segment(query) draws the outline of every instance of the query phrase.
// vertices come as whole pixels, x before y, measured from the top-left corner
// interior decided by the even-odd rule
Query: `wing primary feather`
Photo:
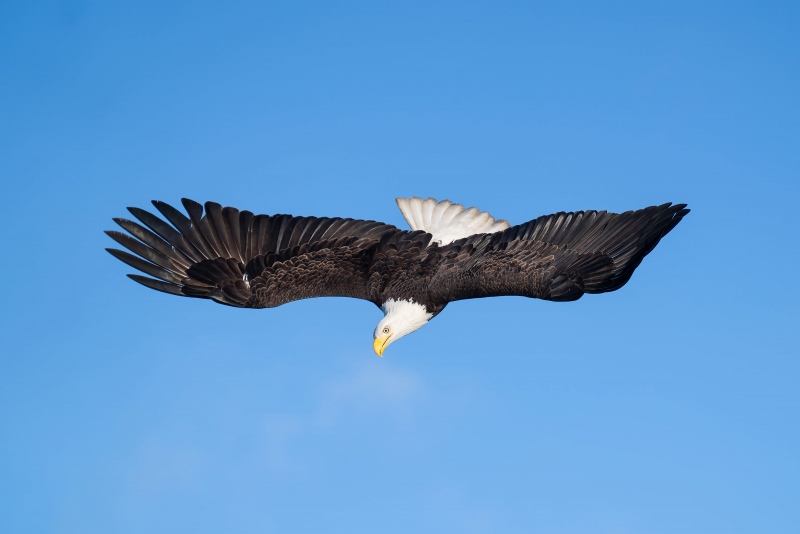
[[[182,213],[170,205],[162,201],[154,201],[151,202],[161,214],[179,231],[182,236],[184,241],[189,243],[196,252],[197,258],[196,262],[213,256],[213,252],[208,248],[195,224]]]
[[[160,236],[132,221],[121,218],[112,219],[121,227],[127,231],[133,236],[147,245],[161,253],[171,258],[173,262],[185,269],[189,267],[194,261],[177,247],[163,240]]]
[[[207,259],[219,256],[218,248],[215,244],[207,223],[203,215],[203,206],[197,202],[187,198],[182,198],[181,202],[184,208],[189,215],[191,222],[199,241],[205,249]]]
[[[206,217],[209,221],[212,230],[220,246],[219,252],[221,257],[225,257],[232,258],[237,256],[234,243],[227,227],[226,219],[223,215],[221,205],[214,202],[206,202],[204,206],[206,211]]]
[[[174,264],[170,258],[121,232],[113,231],[104,231],[107,235],[129,250],[147,260],[163,268],[173,272],[180,272],[183,270]]]
[[[178,296],[188,296],[181,292],[181,286],[159,280],[152,279],[144,276],[133,274],[128,274],[127,277],[142,285],[151,289]]]
[[[143,259],[121,250],[110,248],[106,248],[107,251],[119,260],[144,273],[165,281],[178,284],[182,281],[174,273],[156,265],[148,262]]]
[[[202,261],[205,257],[202,252],[195,247],[190,240],[158,217],[142,209],[129,206],[128,210],[132,214],[150,229],[169,243],[179,248],[194,261]]]
[[[240,211],[239,216],[240,240],[240,250],[242,254],[242,262],[246,264],[252,256],[249,256],[248,251],[248,244],[250,240],[252,222],[253,222],[255,216],[252,212],[244,210],[246,211]]]
[[[222,216],[225,232],[229,240],[229,250],[232,254],[232,256],[241,262],[245,264],[244,255],[241,248],[241,242],[240,213],[236,208],[226,207],[222,209]]]

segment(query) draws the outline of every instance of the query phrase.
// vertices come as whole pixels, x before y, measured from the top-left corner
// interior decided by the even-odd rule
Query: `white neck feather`
[[[390,325],[393,333],[392,340],[395,340],[410,333],[415,331],[423,326],[433,317],[433,313],[428,313],[424,305],[417,303],[412,300],[400,300],[388,299],[381,307],[385,315],[376,328],[375,335],[377,336],[382,330],[385,325]]]

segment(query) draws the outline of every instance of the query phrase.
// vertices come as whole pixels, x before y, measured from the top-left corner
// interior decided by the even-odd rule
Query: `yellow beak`
[[[373,348],[375,353],[380,357],[382,357],[383,352],[390,336],[384,339],[375,338],[373,344]]]

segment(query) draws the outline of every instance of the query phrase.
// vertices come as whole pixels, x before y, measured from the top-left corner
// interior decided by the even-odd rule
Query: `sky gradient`
[[[800,378],[797,202],[800,197],[800,9],[795,2],[400,2],[62,2],[0,2],[0,160],[4,294],[0,327],[0,531],[11,533],[333,533],[729,533],[800,532]],[[617,292],[560,304],[513,297],[456,302],[421,330],[391,345],[381,360],[372,353],[372,332],[382,313],[370,303],[347,299],[312,299],[269,310],[242,310],[152,292],[124,278],[132,270],[102,250],[115,244],[102,233],[130,206],[149,207],[149,201],[210,200],[259,213],[356,217],[406,226],[393,198],[413,195],[452,199],[517,223],[562,210],[599,209],[622,211],[668,202],[687,202],[693,212],[647,257],[628,284]]]

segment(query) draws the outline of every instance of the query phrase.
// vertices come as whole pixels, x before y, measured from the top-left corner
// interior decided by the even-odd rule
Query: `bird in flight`
[[[373,349],[381,357],[387,346],[424,325],[455,300],[512,295],[562,302],[578,300],[583,294],[609,292],[622,288],[647,254],[690,212],[684,204],[665,204],[619,214],[602,211],[559,212],[513,226],[482,211],[450,202],[415,197],[396,199],[411,231],[376,221],[343,218],[258,215],[208,201],[203,205],[188,199],[181,200],[187,214],[161,201],[152,202],[164,219],[140,208],[127,208],[140,223],[119,217],[113,220],[128,233],[107,230],[107,234],[132,253],[112,248],[106,249],[115,257],[147,275],[127,275],[146,287],[174,295],[209,299],[232,307],[270,308],[301,299],[329,296],[350,297],[368,300],[385,312],[374,332]]]

